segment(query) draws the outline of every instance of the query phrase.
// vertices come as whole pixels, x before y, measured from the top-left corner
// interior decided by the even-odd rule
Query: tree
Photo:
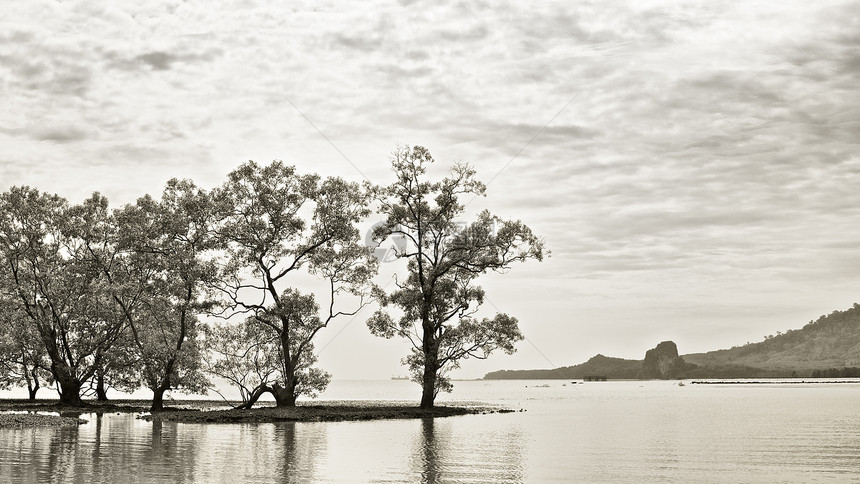
[[[10,295],[3,292],[4,286],[0,286],[0,305],[3,309],[0,313],[0,388],[6,389],[19,386],[26,386],[30,400],[34,400],[38,391],[42,386],[42,382],[52,383],[47,356],[34,327],[27,321],[26,317]]]
[[[226,299],[224,317],[246,315],[247,331],[254,333],[249,342],[277,340],[278,371],[263,390],[271,392],[279,406],[294,406],[298,395],[322,391],[330,380],[327,374],[314,368],[313,341],[318,332],[339,316],[354,315],[366,304],[371,279],[376,272],[376,261],[360,242],[356,224],[369,214],[367,190],[336,177],[322,180],[316,175],[301,175],[292,167],[276,161],[265,167],[249,161],[231,173],[226,183],[215,192],[222,209],[222,222],[219,232],[226,247],[226,260],[221,277],[221,287]],[[319,284],[326,304],[321,312],[314,294],[307,294],[286,285],[291,278],[306,285]],[[340,299],[353,295],[350,310],[338,310]]]
[[[271,391],[270,387],[277,381],[277,376],[281,366],[280,343],[276,335],[261,332],[254,324],[244,321],[240,324],[213,324],[204,326],[207,353],[206,362],[208,373],[228,381],[238,389],[243,403],[235,408],[251,408],[262,395]]]
[[[114,343],[103,355],[98,368],[92,378],[82,390],[82,396],[90,396],[95,395],[96,401],[108,401],[107,393],[109,389],[130,393],[141,387],[140,359],[132,338],[130,329],[126,326]]]
[[[376,228],[375,239],[382,240],[393,235],[405,236],[409,242],[405,249],[397,251],[397,257],[407,260],[408,275],[392,293],[378,296],[382,307],[366,322],[372,333],[387,338],[398,336],[409,339],[413,351],[403,360],[410,370],[413,380],[422,386],[421,408],[432,408],[438,391],[450,391],[452,386],[445,373],[459,366],[461,361],[470,358],[485,359],[497,348],[512,354],[516,342],[523,338],[516,319],[505,314],[497,314],[491,318],[477,318],[476,313],[484,300],[484,291],[474,284],[477,277],[489,271],[506,272],[512,263],[531,259],[543,260],[545,243],[520,221],[504,221],[484,210],[471,225],[458,223],[457,219],[466,209],[458,197],[465,195],[479,196],[485,194],[486,187],[474,178],[475,172],[468,165],[456,164],[447,178],[437,182],[425,181],[426,168],[434,159],[424,147],[400,148],[394,154],[392,162],[397,181],[381,192],[380,202],[387,221]],[[395,320],[387,310],[390,305],[400,309],[401,315]]]
[[[198,339],[198,314],[208,311],[213,306],[209,290],[217,270],[211,256],[217,242],[213,230],[215,219],[214,206],[208,193],[187,180],[172,179],[167,184],[159,201],[146,195],[117,212],[118,246],[122,252],[121,261],[105,272],[120,290],[112,294],[130,329],[129,343],[136,349],[142,382],[153,391],[152,411],[162,410],[164,392],[174,389],[205,392],[208,382],[203,373],[203,354]]]
[[[110,226],[106,199],[96,193],[81,205],[70,207],[63,197],[42,193],[28,187],[13,187],[0,197],[0,261],[18,306],[38,335],[50,360],[50,370],[59,387],[61,403],[79,405],[82,385],[94,376],[104,356],[122,332],[124,321],[117,316],[107,290],[110,283],[104,277],[93,254],[97,251],[109,251]]]
[[[284,356],[280,333],[264,325],[260,325],[251,317],[238,324],[213,325],[208,327],[207,341],[210,354],[208,370],[211,374],[229,381],[239,390],[243,402],[236,409],[250,409],[266,392],[276,396],[283,380]],[[304,345],[301,357],[296,359],[298,367],[295,371],[301,376],[296,383],[295,394],[314,397],[327,386],[330,380],[329,374],[312,366],[318,361],[312,350],[312,345]]]

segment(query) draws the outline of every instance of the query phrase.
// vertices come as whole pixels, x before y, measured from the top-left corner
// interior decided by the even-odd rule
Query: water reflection
[[[851,481],[860,467],[860,417],[856,411],[860,387],[756,388],[677,387],[661,382],[612,383],[551,388],[524,387],[521,382],[463,383],[474,388],[474,399],[493,400],[493,391],[527,402],[529,412],[500,415],[474,415],[431,420],[386,420],[367,422],[315,422],[264,424],[188,424],[145,422],[127,414],[81,415],[90,422],[77,428],[0,428],[0,483],[33,482],[180,482],[226,483],[334,482],[700,482]]]
[[[318,468],[324,467],[326,462],[326,442],[327,436],[322,425],[318,425],[289,422],[278,424],[274,430],[273,447],[281,451],[280,466],[280,471],[279,475],[283,477],[283,482],[315,482]]]
[[[142,440],[134,446],[123,446],[121,455],[123,459],[121,466],[127,472],[131,469],[137,468],[146,479],[164,479],[173,482],[196,482],[195,465],[199,451],[199,446],[194,443],[180,439],[179,424],[169,422],[153,421],[147,425],[142,422],[141,428],[137,430],[133,428],[137,422],[129,422],[131,427],[119,433],[121,440],[123,435],[142,432]],[[111,466],[117,465],[115,454],[109,462]]]
[[[421,482],[425,484],[434,484],[438,482],[439,477],[438,466],[439,457],[437,454],[438,445],[435,433],[434,419],[430,418],[421,419],[421,428],[420,437],[417,447],[413,452],[416,459],[419,459],[420,465],[418,473],[421,477]]]
[[[194,472],[198,447],[191,443],[179,441],[176,425],[136,421],[133,415],[116,415],[86,414],[82,416],[90,422],[79,427],[4,429],[0,438],[4,444],[0,455],[0,482],[197,482]]]
[[[414,475],[424,484],[432,484],[442,482],[524,482],[524,447],[525,439],[519,427],[505,424],[496,416],[474,416],[472,417],[455,417],[443,419],[421,419],[413,446],[411,461]],[[461,418],[484,419],[483,425],[473,427],[470,432],[459,432],[457,423]],[[463,459],[463,455],[469,455],[470,459]]]
[[[59,481],[66,482],[70,481],[74,478],[75,468],[75,459],[78,442],[79,429],[76,427],[62,427],[53,430],[50,441],[50,452],[48,455],[48,463],[47,468],[50,469],[50,477]]]

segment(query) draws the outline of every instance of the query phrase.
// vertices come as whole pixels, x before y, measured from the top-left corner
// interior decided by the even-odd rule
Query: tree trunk
[[[83,382],[78,378],[74,369],[69,366],[53,353],[49,353],[52,361],[51,368],[51,372],[54,377],[55,382],[59,385],[60,401],[60,405],[82,405],[80,393]]]
[[[73,377],[60,377],[54,376],[60,386],[60,403],[63,405],[80,405],[83,403],[80,396],[81,382]]]
[[[282,375],[285,381],[285,387],[281,387],[279,383],[274,384],[270,390],[275,399],[277,407],[295,407],[297,395],[295,391],[296,385],[296,366],[291,355],[291,349],[289,335],[289,319],[282,317],[282,330],[280,334],[281,344],[285,366]]]
[[[96,375],[97,382],[96,389],[97,401],[103,402],[108,401],[106,393],[105,379],[103,371],[98,371]]]
[[[422,350],[424,354],[424,363],[422,385],[422,396],[420,406],[423,409],[430,409],[434,407],[434,402],[436,394],[436,385],[438,360],[437,347],[434,335],[434,326],[425,320],[422,324],[424,328],[424,334]]]
[[[166,390],[170,388],[168,387],[170,386],[162,384],[162,385],[153,390],[153,397],[151,406],[150,411],[163,411],[163,396]]]
[[[422,396],[420,406],[423,409],[430,409],[434,407],[434,402],[436,394],[436,378],[437,376],[435,368],[435,361],[433,365],[426,361],[423,375]]]
[[[268,392],[273,393],[271,388],[265,385],[261,385],[253,390],[247,401],[233,408],[236,409],[251,409],[252,407],[264,393]]]
[[[281,407],[295,407],[296,405],[297,396],[295,392],[295,383],[288,380],[286,387],[282,387],[278,384],[273,385],[272,392],[276,402],[276,406]]]
[[[28,388],[29,400],[34,401],[36,398],[36,394],[40,386],[39,380],[37,375],[36,370],[33,370],[32,375],[32,386],[28,377]]]

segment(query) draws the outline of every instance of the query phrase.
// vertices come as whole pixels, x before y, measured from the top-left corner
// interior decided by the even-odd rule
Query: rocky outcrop
[[[663,341],[654,348],[647,351],[642,366],[641,377],[645,379],[672,379],[683,378],[687,365],[683,359],[679,356],[676,344],[671,341]]]

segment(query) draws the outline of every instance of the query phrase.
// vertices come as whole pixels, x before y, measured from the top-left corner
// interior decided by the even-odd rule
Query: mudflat
[[[149,412],[146,400],[115,400],[108,402],[85,402],[81,405],[64,406],[53,400],[39,400],[35,401],[7,399],[0,402],[0,415],[0,427],[21,427],[43,425],[76,425],[87,421],[79,418],[80,414],[95,413],[139,413],[139,419],[187,423],[259,423],[289,421],[353,421],[391,419],[434,418],[487,413],[509,413],[515,410],[473,402],[464,402],[452,405],[439,406],[429,409],[422,409],[410,402],[372,401],[350,401],[300,402],[294,407],[275,407],[269,402],[263,402],[260,406],[250,409],[233,409],[241,402],[229,402],[209,400],[175,400],[162,411]],[[35,412],[55,412],[61,415],[50,415]],[[28,414],[7,413],[27,410]]]

